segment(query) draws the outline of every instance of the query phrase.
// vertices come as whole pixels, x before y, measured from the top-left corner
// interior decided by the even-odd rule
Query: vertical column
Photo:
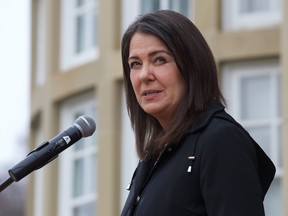
[[[284,0],[282,1],[283,7],[282,26],[281,45],[282,49],[281,50],[281,69],[282,93],[281,91],[282,97],[282,101],[283,123],[283,136],[282,147],[283,149],[281,150],[282,154],[283,164],[283,178],[282,182],[283,204],[283,215],[288,215],[288,206],[284,204],[288,202],[288,176],[287,172],[288,164],[288,157],[287,159],[288,151],[288,98],[287,94],[288,88],[287,82],[288,83],[288,43],[287,39],[288,37],[288,2]]]
[[[194,22],[201,32],[207,41],[214,55],[215,60],[218,68],[219,66],[219,59],[217,51],[217,47],[219,47],[219,43],[221,43],[221,41],[219,41],[219,36],[221,24],[221,0],[194,0],[194,2],[193,6],[195,7],[193,11],[195,11],[195,15],[194,16],[195,20]]]
[[[58,64],[58,38],[58,27],[57,23],[59,22],[58,3],[57,1],[44,0],[45,7],[44,8],[46,17],[44,26],[45,26],[47,34],[45,36],[44,47],[45,45],[45,73],[46,71],[45,80],[43,86],[35,86],[35,83],[33,84],[35,88],[38,88],[40,92],[40,97],[45,97],[45,99],[37,101],[32,101],[32,109],[40,109],[40,114],[41,118],[40,126],[43,130],[44,134],[43,135],[44,140],[42,141],[48,140],[57,134],[58,130],[58,118],[56,114],[56,108],[53,101],[52,102],[53,91],[51,91],[51,84],[53,81],[53,73],[57,70]],[[46,216],[57,215],[57,194],[58,196],[57,187],[58,176],[57,169],[57,159],[42,168],[44,181],[42,183],[43,187],[42,204],[43,207],[40,211],[42,212],[41,216]],[[35,197],[31,196],[32,198],[31,202],[34,202]],[[34,62],[37,60],[34,53]],[[34,143],[34,147],[39,144],[41,143]],[[37,188],[31,189],[32,193]],[[33,212],[33,206],[30,210],[30,212]],[[32,187],[35,187],[35,184],[32,184]],[[33,92],[37,91],[34,88]],[[37,2],[34,0],[33,4]],[[37,31],[36,27],[33,28]]]
[[[121,70],[120,59],[120,55],[115,55],[115,53],[119,52],[119,45],[120,39],[119,34],[120,18],[119,20],[120,10],[120,0],[100,0],[99,35],[100,33],[100,62],[99,75],[97,78],[97,94],[99,105],[99,125],[97,128],[99,136],[99,175],[98,175],[99,200],[97,208],[97,215],[109,215],[113,216],[119,215],[119,170],[118,166],[119,162],[119,142],[120,144],[118,122],[120,113],[120,109],[118,101],[119,97],[117,91],[117,81],[115,78],[115,74],[117,70]]]
[[[195,19],[195,23],[201,32],[206,36],[210,35],[214,35],[218,30],[219,32],[220,22],[221,21],[220,12],[221,0],[194,0],[194,4],[192,5],[196,8],[192,11],[195,11],[195,16],[194,14]]]
[[[45,40],[46,46],[46,81],[43,89],[42,96],[45,95],[45,100],[42,101],[41,126],[43,128],[43,132],[44,140],[42,141],[48,140],[56,135],[58,131],[58,117],[56,114],[56,108],[52,100],[53,96],[52,85],[55,72],[56,66],[55,62],[57,62],[58,57],[56,49],[58,48],[55,37],[59,36],[54,33],[58,32],[58,25],[54,24],[60,22],[57,20],[58,14],[57,3],[55,1],[45,0],[46,7],[45,7],[47,16],[45,25],[47,30],[46,41]],[[42,216],[46,216],[57,215],[57,203],[58,191],[57,193],[58,177],[57,168],[58,160],[53,161],[42,168],[43,172],[43,205]]]
[[[57,215],[57,200],[58,192],[57,188],[58,182],[57,164],[58,164],[57,160],[53,160],[55,161],[51,162],[42,168],[43,172],[43,203],[42,216],[46,216]],[[43,128],[45,140],[48,140],[56,135],[58,126],[57,116],[55,110],[55,108],[51,105],[52,103],[48,101],[45,105],[47,105],[48,106],[44,108],[42,115],[43,117],[41,121],[41,125]]]

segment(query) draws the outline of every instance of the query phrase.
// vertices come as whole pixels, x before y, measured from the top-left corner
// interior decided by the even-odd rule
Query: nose
[[[142,82],[149,82],[155,80],[154,72],[153,67],[152,65],[148,64],[143,64],[143,65],[139,74],[139,80]]]

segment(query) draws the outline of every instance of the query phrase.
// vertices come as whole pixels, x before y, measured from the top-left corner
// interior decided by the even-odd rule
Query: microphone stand
[[[1,183],[0,188],[0,192],[1,192],[15,181],[10,177],[8,178],[3,182]]]
[[[18,164],[9,170],[8,172],[10,176],[4,181],[0,184],[0,193],[15,181],[17,182],[23,178],[31,172],[42,167],[54,159],[56,156],[44,163],[35,168],[34,166],[32,170],[28,169],[24,169],[24,172],[21,164],[20,168],[19,170]],[[49,144],[49,142],[45,141],[47,142],[43,142],[40,146],[29,153],[26,157],[27,161],[29,162],[29,157],[32,153],[36,152],[42,148],[43,148]],[[33,166],[33,164],[29,163],[31,164],[28,164],[27,168],[29,168]]]

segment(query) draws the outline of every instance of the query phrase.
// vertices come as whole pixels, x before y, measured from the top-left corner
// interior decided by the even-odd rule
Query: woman
[[[243,128],[230,116],[224,110],[225,102],[218,85],[216,66],[213,56],[204,38],[191,21],[182,15],[172,11],[157,11],[140,17],[129,26],[122,39],[122,61],[124,72],[124,80],[128,111],[135,134],[137,151],[140,161],[134,173],[130,187],[130,192],[122,212],[122,216],[134,215],[141,216],[187,216],[198,215],[221,216],[259,216],[264,215],[263,199],[270,185],[275,173],[275,168],[272,162]]]

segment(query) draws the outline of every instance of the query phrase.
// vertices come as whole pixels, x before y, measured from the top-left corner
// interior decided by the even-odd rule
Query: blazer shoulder
[[[207,131],[211,138],[213,139],[213,131],[218,130],[219,134],[223,134],[224,139],[233,138],[233,140],[238,140],[236,135],[236,138],[234,133],[238,134],[242,134],[242,139],[238,139],[240,140],[235,143],[239,142],[244,143],[244,140],[249,140],[249,143],[251,143],[254,151],[256,152],[256,157],[257,159],[259,176],[261,183],[263,191],[263,200],[274,178],[276,171],[275,166],[272,161],[257,142],[254,140],[247,130],[230,115],[224,111],[214,114],[213,120],[211,120],[210,125],[211,127]]]

